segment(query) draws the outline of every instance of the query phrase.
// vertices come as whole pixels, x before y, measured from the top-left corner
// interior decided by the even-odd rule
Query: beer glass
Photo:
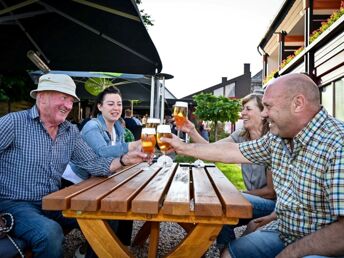
[[[174,106],[173,112],[173,116],[178,130],[177,132],[178,138],[180,134],[180,130],[178,128],[182,127],[184,124],[185,123],[188,112],[188,106],[187,102],[183,102],[177,101]]]
[[[141,136],[141,140],[142,148],[143,152],[150,155],[154,153],[156,142],[156,138],[155,136],[156,132],[155,128],[142,128]]]
[[[162,152],[163,155],[158,158],[157,162],[159,166],[164,167],[168,167],[172,166],[173,162],[173,161],[170,157],[166,155],[166,151],[170,148],[170,144],[165,142],[160,141],[161,137],[169,138],[173,138],[172,137],[171,129],[169,125],[158,125],[157,130],[157,142],[161,152]]]
[[[149,128],[153,128],[157,129],[157,127],[160,123],[160,119],[158,118],[148,118],[146,123],[146,127]]]

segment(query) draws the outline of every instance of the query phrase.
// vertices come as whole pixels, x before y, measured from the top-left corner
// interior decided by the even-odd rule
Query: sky
[[[163,73],[173,74],[174,78],[164,82],[166,86],[178,99],[222,82],[222,76],[230,79],[244,74],[244,63],[250,63],[252,76],[262,69],[262,58],[257,51],[257,47],[268,29],[273,19],[279,10],[284,0],[163,0],[143,0],[139,8],[151,15],[154,25],[148,27],[148,31],[159,53],[163,66]]]

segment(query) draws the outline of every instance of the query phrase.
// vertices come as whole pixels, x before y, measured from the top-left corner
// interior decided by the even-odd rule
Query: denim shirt
[[[97,154],[102,157],[110,157],[114,158],[119,157],[123,154],[128,153],[128,144],[124,140],[124,134],[125,132],[123,127],[119,121],[116,121],[114,126],[116,134],[116,144],[111,146],[111,139],[110,135],[107,131],[107,129],[104,118],[100,113],[97,117],[98,118],[92,119],[85,124],[81,131],[81,135],[84,140],[95,152]],[[80,178],[85,179],[89,178],[89,174],[87,171],[72,163],[70,165],[75,174],[77,174]]]

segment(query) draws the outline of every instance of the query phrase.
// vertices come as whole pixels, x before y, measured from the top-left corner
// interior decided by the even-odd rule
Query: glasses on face
[[[153,154],[155,149],[156,142],[156,138],[155,136],[156,132],[155,128],[142,128],[141,137],[141,143],[143,152],[147,154]]]
[[[186,121],[186,119],[188,111],[188,104],[185,102],[181,102],[177,101],[174,106],[173,112],[173,116],[176,123],[177,127],[182,127]]]

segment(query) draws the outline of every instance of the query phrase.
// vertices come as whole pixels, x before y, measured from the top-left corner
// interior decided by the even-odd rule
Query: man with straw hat
[[[63,257],[63,243],[64,237],[62,227],[69,228],[77,227],[76,220],[64,218],[60,212],[49,212],[41,210],[41,201],[44,196],[60,189],[61,175],[70,161],[85,169],[94,176],[107,176],[122,166],[141,162],[147,158],[146,154],[139,151],[129,152],[120,159],[98,157],[93,151],[82,139],[77,128],[66,120],[73,106],[79,99],[75,93],[76,85],[70,76],[62,74],[46,74],[40,77],[37,89],[30,92],[30,96],[36,99],[36,104],[31,109],[7,114],[0,119],[0,213],[9,211],[14,217],[15,221],[14,234],[25,241],[33,251],[34,257],[51,258]]]

